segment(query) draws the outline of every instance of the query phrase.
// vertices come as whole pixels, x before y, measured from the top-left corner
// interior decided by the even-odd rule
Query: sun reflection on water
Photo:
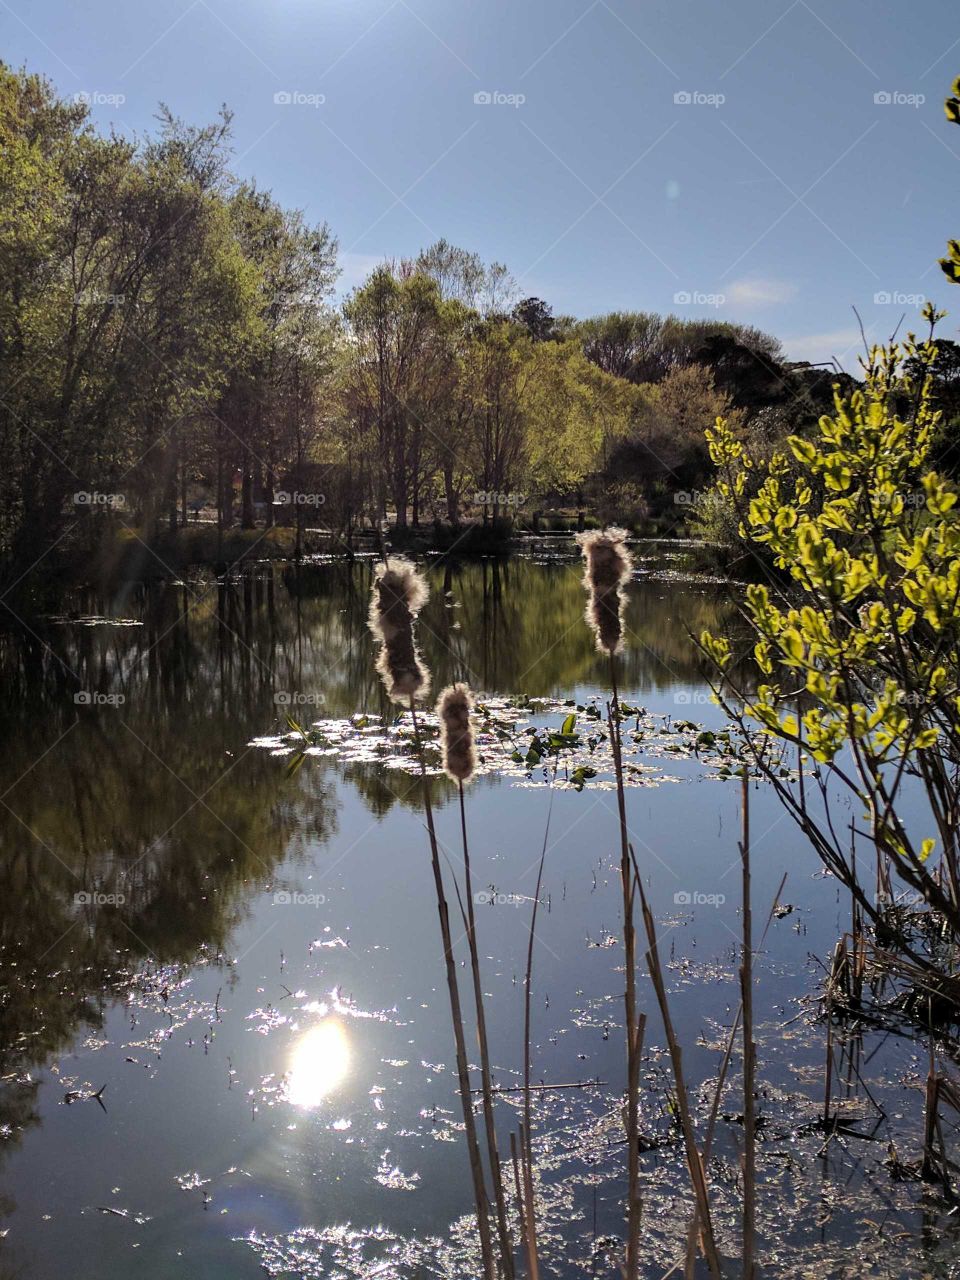
[[[327,1018],[300,1035],[291,1053],[286,1079],[285,1097],[291,1104],[304,1108],[316,1107],[344,1080],[350,1068],[350,1048],[348,1038],[342,1024],[334,1018]]]

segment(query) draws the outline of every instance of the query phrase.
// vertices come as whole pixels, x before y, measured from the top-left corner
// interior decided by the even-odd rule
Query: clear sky
[[[441,237],[509,265],[526,294],[538,294],[559,312],[585,316],[617,308],[715,316],[759,325],[779,335],[794,358],[851,360],[857,340],[855,304],[874,338],[887,336],[918,294],[951,308],[945,334],[960,327],[960,288],[945,284],[936,265],[947,238],[960,235],[960,130],[946,123],[941,104],[960,68],[960,5],[954,0],[577,0],[219,0],[0,0],[3,58],[48,74],[64,95],[91,94],[95,121],[128,133],[149,130],[159,100],[195,124],[212,119],[224,101],[235,111],[236,169],[333,228],[341,243],[344,288],[354,285],[382,257],[405,256]]]

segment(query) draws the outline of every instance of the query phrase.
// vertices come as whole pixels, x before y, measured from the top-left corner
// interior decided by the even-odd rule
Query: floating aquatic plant
[[[617,653],[622,646],[624,586],[632,574],[633,562],[626,545],[628,534],[624,529],[612,527],[582,535],[578,539],[586,565],[584,583],[588,593],[586,620],[595,632],[598,649],[611,654]]]
[[[424,699],[429,691],[430,677],[416,647],[413,629],[416,617],[428,598],[429,592],[426,582],[412,563],[402,557],[388,559],[377,571],[372,594],[369,619],[371,630],[382,646],[376,665],[391,701],[406,704],[413,698]]]

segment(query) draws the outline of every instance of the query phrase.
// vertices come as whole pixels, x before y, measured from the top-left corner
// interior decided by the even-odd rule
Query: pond
[[[0,1277],[112,1280],[127,1277],[460,1277],[477,1274],[464,1221],[471,1208],[440,940],[418,778],[375,672],[367,615],[374,561],[258,564],[220,582],[209,572],[130,586],[110,602],[78,595],[67,612],[1,639],[0,840]],[[607,670],[584,623],[580,567],[570,548],[544,546],[504,562],[432,563],[419,636],[435,687],[463,678],[484,695],[489,736],[486,765],[466,795],[502,1147],[518,1121],[527,938],[541,847],[547,848],[534,948],[532,1062],[537,1090],[535,1148],[549,1276],[614,1275],[624,1196],[622,972],[616,800],[602,765],[579,782],[525,759],[531,731],[593,716],[607,694]],[[948,1209],[892,1170],[890,1143],[905,1161],[919,1150],[926,1052],[909,1037],[870,1037],[833,1067],[833,1094],[846,1126],[828,1142],[821,1127],[827,1037],[816,998],[824,964],[848,924],[849,906],[769,791],[753,788],[752,811],[757,979],[760,1100],[761,1255],[771,1276],[951,1274],[958,1258]],[[736,624],[736,589],[690,572],[681,554],[641,548],[629,596],[621,685],[634,717],[627,821],[655,918],[694,1107],[702,1120],[739,999],[739,789],[710,740],[724,728],[688,634]],[[647,1016],[642,1101],[645,1276],[662,1276],[682,1254],[691,1205],[673,1117],[670,1064],[650,982],[642,970],[638,990]],[[735,1059],[710,1168],[723,1251],[738,1251],[739,1061]],[[448,876],[459,866],[459,811],[451,784],[430,778]],[[325,727],[303,754],[287,719]]]

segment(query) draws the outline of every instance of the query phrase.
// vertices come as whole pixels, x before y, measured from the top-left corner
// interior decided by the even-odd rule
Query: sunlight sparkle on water
[[[350,1064],[350,1050],[347,1036],[341,1023],[335,1019],[329,1018],[301,1033],[291,1053],[287,1075],[286,1098],[293,1105],[305,1108],[317,1107],[347,1075]]]

